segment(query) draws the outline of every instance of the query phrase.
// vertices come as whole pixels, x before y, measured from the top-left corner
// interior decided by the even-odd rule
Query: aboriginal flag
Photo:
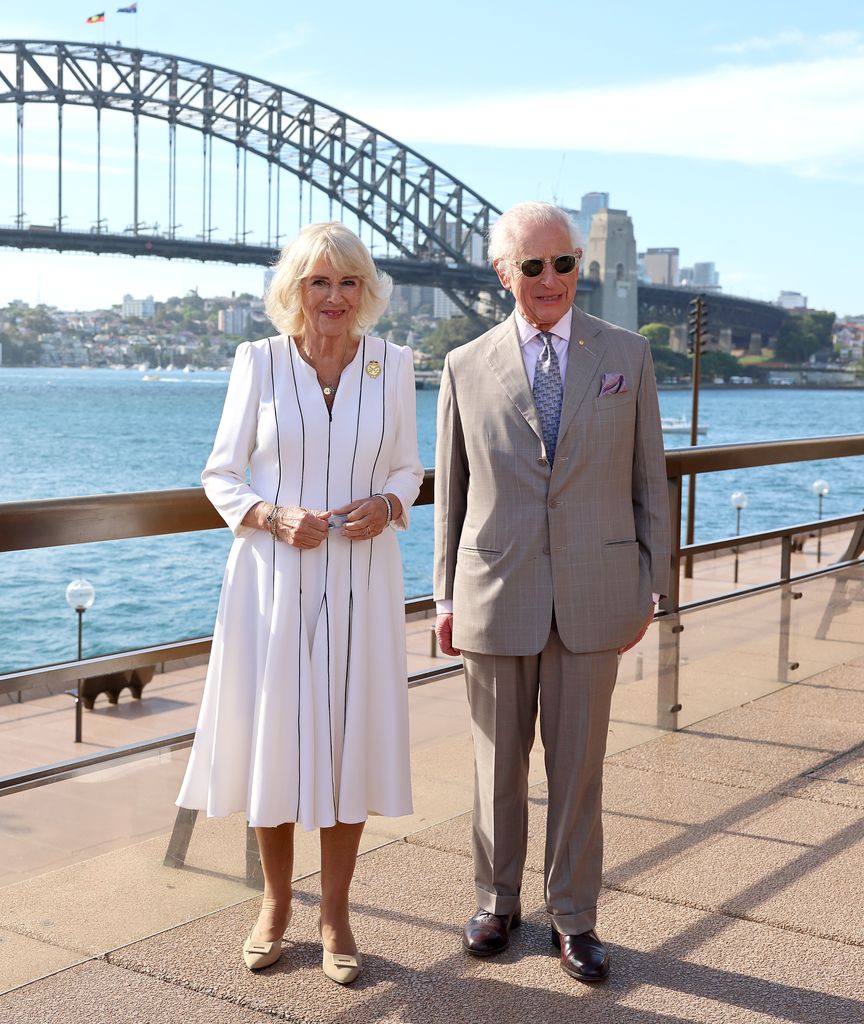
[[[90,24],[101,23],[105,21],[105,14],[104,12],[91,16],[86,19],[85,23]]]

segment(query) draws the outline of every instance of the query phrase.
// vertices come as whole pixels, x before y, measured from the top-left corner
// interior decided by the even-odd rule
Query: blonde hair
[[[329,262],[337,274],[355,277],[361,280],[361,292],[356,315],[356,326],[362,332],[375,323],[387,307],[393,286],[391,278],[377,269],[367,248],[358,236],[338,221],[306,225],[293,241],[283,248],[274,269],[274,274],[265,297],[265,309],[272,323],[284,335],[301,335],[306,324],[302,306],[302,284],[311,269],[321,258]]]
[[[560,226],[569,232],[571,244],[574,249],[581,245],[579,232],[572,220],[562,208],[546,202],[529,201],[517,204],[502,214],[489,232],[488,253],[490,261],[513,255],[514,237],[522,228]]]

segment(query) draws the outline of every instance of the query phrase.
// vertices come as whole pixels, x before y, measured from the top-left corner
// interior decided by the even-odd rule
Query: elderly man
[[[472,721],[475,758],[473,853],[478,912],[464,926],[463,947],[482,957],[507,949],[511,929],[520,925],[520,888],[527,843],[527,775],[538,707],[548,783],[544,898],[564,971],[580,981],[600,981],[609,975],[608,953],[594,930],[602,867],[602,768],[618,655],[640,640],[652,618],[654,600],[667,590],[670,554],[667,491],[658,404],[649,347],[645,338],[588,315],[574,305],[581,253],[573,224],[560,208],[532,201],[515,206],[498,220],[490,235],[490,257],[503,287],[513,293],[516,309],[503,323],[447,355],[439,397],[435,500],[437,634],[443,653],[463,656]]]

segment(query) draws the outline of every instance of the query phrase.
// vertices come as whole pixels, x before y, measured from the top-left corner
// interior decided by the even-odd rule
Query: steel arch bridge
[[[149,254],[235,262],[269,263],[283,236],[281,170],[298,178],[302,211],[304,183],[308,188],[310,211],[313,192],[327,198],[330,206],[355,215],[397,260],[386,260],[397,280],[425,280],[442,288],[468,313],[482,291],[497,307],[508,303],[485,261],[487,229],[500,211],[459,180],[411,148],[342,111],[280,85],[218,66],[173,55],[112,45],[54,41],[0,40],[0,103],[16,105],[16,210],[14,230],[1,232],[0,244]],[[96,109],[96,192],[95,229],[64,231],[63,112],[68,105]],[[55,227],[25,225],[25,108],[29,104],[55,104],[57,111],[57,209]],[[131,227],[119,235],[103,231],[102,170],[102,111],[120,111],[133,119]],[[155,236],[141,221],[141,162],[139,127],[142,118],[156,119],[168,125],[167,230]],[[178,236],[177,127],[198,131],[203,138],[201,232],[196,241]],[[232,144],[235,150],[235,235],[229,243],[212,241],[213,142]],[[247,155],[267,161],[266,245],[247,245]],[[405,276],[399,273],[401,259],[406,261]],[[237,258],[229,259],[232,244]]]

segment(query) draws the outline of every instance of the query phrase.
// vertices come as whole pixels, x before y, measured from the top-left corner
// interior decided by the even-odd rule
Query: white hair
[[[501,216],[489,231],[488,250],[489,258],[493,263],[500,258],[513,255],[513,250],[515,235],[525,228],[534,227],[560,226],[568,232],[571,242],[571,246],[575,249],[582,245],[578,229],[566,212],[554,204],[536,201],[528,201],[514,205]]]

